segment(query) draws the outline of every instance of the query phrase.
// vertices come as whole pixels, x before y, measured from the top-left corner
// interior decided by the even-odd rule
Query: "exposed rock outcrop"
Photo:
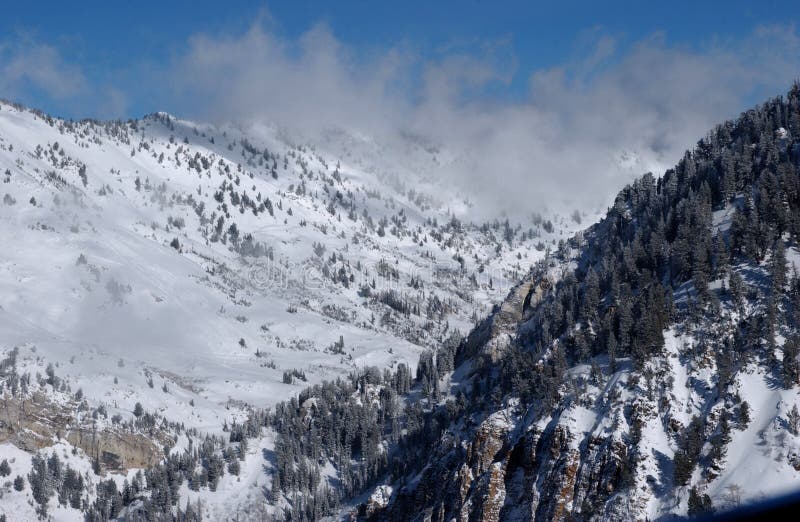
[[[163,456],[163,452],[158,444],[150,438],[140,433],[132,433],[113,426],[98,428],[81,424],[77,421],[74,413],[78,406],[77,402],[62,404],[54,401],[41,391],[37,391],[26,398],[4,396],[0,401],[0,443],[9,442],[26,451],[33,452],[52,445],[55,440],[64,439],[98,461],[102,469],[120,471],[132,468],[144,468],[152,466],[159,462]]]
[[[384,513],[370,512],[371,518],[378,520],[400,520],[409,513],[420,513],[416,520],[445,521],[453,520],[489,522],[503,520],[527,521],[602,518],[605,501],[623,485],[628,456],[625,444],[612,438],[593,438],[573,433],[567,426],[557,423],[542,432],[533,427],[521,435],[514,435],[514,423],[502,423],[493,415],[477,428],[471,441],[463,445],[464,452],[452,451],[427,467],[418,483],[404,489]],[[454,477],[448,474],[447,469],[458,469]],[[438,509],[424,510],[424,506],[437,505]],[[454,461],[460,457],[461,463],[456,467]]]

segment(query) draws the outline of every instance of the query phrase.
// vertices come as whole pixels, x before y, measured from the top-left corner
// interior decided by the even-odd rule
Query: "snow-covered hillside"
[[[225,427],[246,417],[251,408],[265,408],[292,396],[308,384],[330,380],[368,366],[393,369],[401,362],[413,367],[420,352],[467,332],[545,252],[580,226],[575,221],[533,214],[528,223],[472,223],[470,206],[429,178],[440,162],[455,161],[445,152],[409,138],[399,150],[344,131],[331,132],[321,143],[306,144],[271,126],[210,126],[181,121],[162,113],[131,122],[68,122],[3,102],[0,106],[0,240],[0,358],[14,353],[14,374],[24,378],[15,398],[36,396],[42,408],[53,407],[66,416],[63,424],[40,431],[26,449],[45,448],[86,421],[99,431],[133,421],[136,403],[166,421],[203,434],[222,434]],[[261,453],[251,446],[241,480],[264,483]],[[222,511],[242,505],[253,490],[223,495]],[[20,443],[20,419],[6,424],[0,440]],[[28,495],[6,486],[3,507],[9,497]],[[5,382],[3,397],[12,398],[10,382]],[[189,443],[184,434],[173,449]],[[3,454],[18,454],[5,444]],[[269,448],[268,435],[259,446]]]
[[[661,177],[646,174],[621,190],[605,217],[573,239],[530,272],[498,308],[441,365],[432,364],[416,380],[428,393],[418,403],[419,415],[406,408],[409,434],[397,445],[384,474],[376,473],[371,495],[359,498],[357,508],[368,520],[668,520],[706,515],[800,490],[800,191],[800,84],[795,84],[786,97],[776,97],[715,128]],[[298,462],[314,451],[313,443],[286,450],[282,461]],[[305,433],[298,423],[284,431],[289,436]],[[296,413],[321,419],[325,416],[311,408]]]

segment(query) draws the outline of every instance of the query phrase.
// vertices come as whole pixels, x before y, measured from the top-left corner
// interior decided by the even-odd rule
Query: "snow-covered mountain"
[[[691,516],[729,508],[800,487],[800,84],[778,97],[718,127],[660,177],[648,173],[623,189],[601,220],[579,232],[580,213],[570,220],[531,213],[529,223],[473,223],[469,204],[432,179],[441,162],[458,162],[446,151],[409,136],[389,147],[372,138],[337,130],[308,145],[278,128],[195,125],[161,114],[126,123],[67,122],[5,103],[0,111],[0,171],[3,177],[0,337],[3,409],[0,413],[0,509],[24,518],[161,520],[317,520],[327,517],[372,520],[645,520]]]
[[[529,223],[473,222],[469,205],[433,177],[438,165],[455,159],[411,136],[389,145],[338,129],[309,144],[277,128],[256,125],[216,127],[181,121],[163,112],[130,122],[65,121],[6,102],[0,106],[0,242],[0,358],[5,358],[1,383],[5,409],[0,427],[1,456],[10,462],[10,479],[25,478],[20,492],[9,482],[3,487],[0,513],[50,513],[58,519],[82,518],[81,509],[101,518],[113,514],[92,507],[100,480],[114,480],[122,497],[124,479],[161,461],[165,444],[173,456],[197,448],[206,436],[223,437],[207,453],[242,462],[240,474],[227,473],[208,490],[209,461],[197,466],[207,478],[180,486],[181,508],[203,498],[205,515],[214,518],[258,503],[261,487],[269,483],[261,450],[270,451],[273,435],[266,429],[233,459],[225,448],[230,426],[295,395],[304,387],[372,367],[394,370],[402,363],[414,370],[420,353],[446,343],[456,344],[535,263],[578,228],[577,221],[531,213]],[[86,481],[75,505],[57,500],[52,482],[47,492],[33,490],[31,452],[49,456],[54,451]],[[129,492],[125,505],[138,496]]]
[[[419,415],[406,408],[408,432],[390,450],[390,461],[376,476],[370,495],[359,498],[358,513],[375,520],[643,520],[679,518],[723,510],[800,489],[800,275],[800,85],[795,85],[787,96],[774,99],[718,127],[660,178],[648,174],[622,190],[605,217],[533,269],[483,323],[440,365],[438,357],[417,379],[430,393],[419,401]],[[285,453],[300,461],[313,443]],[[300,409],[298,414],[322,416],[313,408]],[[414,451],[403,445],[404,438],[417,442]],[[284,430],[292,438],[304,429]]]

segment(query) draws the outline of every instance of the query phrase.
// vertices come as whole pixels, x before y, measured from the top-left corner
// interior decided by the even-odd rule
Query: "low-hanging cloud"
[[[256,24],[241,36],[216,38],[206,35],[191,37],[188,53],[177,58],[168,71],[178,100],[185,100],[180,110],[217,120],[262,120],[308,129],[344,125],[370,129],[397,118],[401,108],[388,90],[400,80],[397,76],[408,60],[402,51],[396,50],[381,55],[368,63],[360,61],[323,26],[315,26],[294,42],[281,39]]]
[[[549,202],[555,207],[589,205],[602,208],[620,187],[645,171],[661,174],[716,124],[737,115],[757,99],[785,92],[800,69],[800,46],[793,28],[762,28],[739,45],[715,45],[699,51],[666,46],[664,35],[655,35],[634,45],[628,52],[608,54],[608,42],[599,41],[596,52],[572,63],[531,74],[529,98],[523,102],[486,108],[475,105],[460,108],[442,100],[442,120],[433,130],[459,129],[448,138],[470,154],[469,183],[496,204],[516,208]]]
[[[297,38],[283,37],[264,16],[243,32],[234,34],[196,34],[164,65],[124,64],[99,86],[88,80],[79,67],[63,59],[57,49],[31,41],[25,46],[0,42],[0,88],[8,98],[30,86],[44,90],[53,99],[72,99],[77,107],[100,103],[87,116],[121,116],[130,99],[147,99],[153,110],[165,110],[196,120],[277,124],[309,137],[337,128],[367,135],[387,145],[412,135],[451,153],[430,173],[474,202],[473,211],[483,217],[503,212],[519,216],[544,209],[569,210],[574,208],[603,209],[621,186],[648,170],[660,174],[715,125],[768,96],[785,92],[800,70],[800,38],[794,26],[759,27],[735,40],[711,40],[695,47],[676,45],[660,33],[633,43],[596,29],[585,34],[567,62],[544,70],[520,70],[511,37],[462,43],[423,53],[410,41],[383,48],[355,48],[339,40],[325,24],[316,24]],[[518,85],[528,86],[520,97]]]
[[[368,53],[347,47],[324,25],[316,25],[296,40],[281,38],[258,23],[239,36],[196,35],[171,67],[173,84],[183,103],[181,110],[198,117],[222,120],[264,120],[310,132],[336,126],[387,138],[403,132],[423,137],[454,152],[457,160],[440,169],[444,179],[455,184],[480,207],[517,214],[545,207],[567,208],[589,205],[600,209],[622,185],[645,171],[662,172],[717,123],[734,116],[760,97],[784,92],[800,72],[800,41],[794,27],[759,27],[740,41],[715,41],[699,49],[670,45],[661,33],[622,47],[614,36],[597,33],[589,46],[568,63],[536,72],[517,71],[511,41],[487,42],[468,52],[447,49],[433,58],[424,57],[407,44]],[[522,101],[490,95],[524,73],[530,88]]]

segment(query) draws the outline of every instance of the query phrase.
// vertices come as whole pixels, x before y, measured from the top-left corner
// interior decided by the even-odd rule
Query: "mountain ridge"
[[[785,98],[776,98],[717,128],[677,165],[658,180],[648,174],[622,190],[605,218],[580,235],[550,262],[562,275],[533,312],[522,318],[500,364],[474,347],[492,345],[491,337],[460,345],[473,369],[473,380],[496,395],[481,409],[466,409],[467,416],[477,416],[469,429],[456,416],[441,437],[462,442],[439,445],[417,482],[399,489],[371,518],[399,520],[413,513],[412,519],[434,520],[637,519],[692,515],[732,506],[798,485],[796,305],[797,301],[797,181],[800,90],[796,84]],[[746,477],[758,470],[765,473],[760,484],[752,484]],[[790,282],[787,263],[795,268]]]
[[[230,429],[313,383],[345,376],[367,366],[414,366],[418,352],[467,330],[517,276],[525,259],[539,258],[577,223],[538,216],[525,226],[499,220],[476,224],[457,218],[409,165],[431,164],[433,153],[409,144],[415,160],[382,168],[378,148],[361,149],[353,140],[341,157],[308,144],[288,143],[273,129],[221,128],[177,120],[163,113],[132,121],[61,120],[18,105],[0,104],[0,238],[9,248],[0,267],[0,358],[7,362],[0,380],[8,417],[2,437],[4,453],[17,454],[11,441],[36,453],[10,466],[23,480],[23,490],[4,489],[6,504],[33,518],[35,509],[70,520],[88,512],[102,519],[132,503],[148,511],[161,483],[139,480],[140,490],[123,496],[125,479],[130,485],[143,458],[88,441],[80,433],[153,441],[144,462],[162,462],[165,444],[171,455],[197,454],[202,440],[211,441],[196,475],[187,472],[161,509],[172,508],[177,498],[207,502],[204,513],[211,518],[255,501],[268,478],[262,470],[260,447],[271,443],[266,432],[245,452],[245,443],[229,441]],[[75,508],[45,494],[26,479],[42,454],[48,458],[55,451],[84,473]],[[8,414],[37,396],[53,415],[53,424]],[[218,477],[230,499],[209,490],[208,474]],[[236,469],[239,461],[243,475],[219,472],[217,458]],[[97,493],[96,486],[114,481],[116,494]]]
[[[533,218],[529,231],[506,222],[467,224],[409,188],[381,196],[371,150],[362,170],[304,145],[287,146],[181,124],[158,114],[152,122],[71,123],[0,105],[0,165],[4,173],[3,240],[18,247],[3,267],[0,324],[10,345],[0,365],[5,405],[47,396],[65,415],[46,432],[31,420],[39,450],[23,455],[7,444],[9,474],[18,476],[2,492],[20,512],[90,520],[212,517],[303,520],[339,517],[373,520],[631,520],[694,516],[750,502],[800,484],[800,333],[797,328],[800,311],[800,84],[714,130],[661,177],[647,174],[623,188],[602,220],[573,236],[579,220]],[[126,456],[74,438],[81,432],[113,436],[147,436],[164,446],[163,457],[143,472],[125,463]],[[20,420],[6,424],[8,434],[19,436]],[[45,252],[50,271],[35,270]],[[124,347],[110,331],[136,341]],[[450,324],[471,329],[463,339]]]

